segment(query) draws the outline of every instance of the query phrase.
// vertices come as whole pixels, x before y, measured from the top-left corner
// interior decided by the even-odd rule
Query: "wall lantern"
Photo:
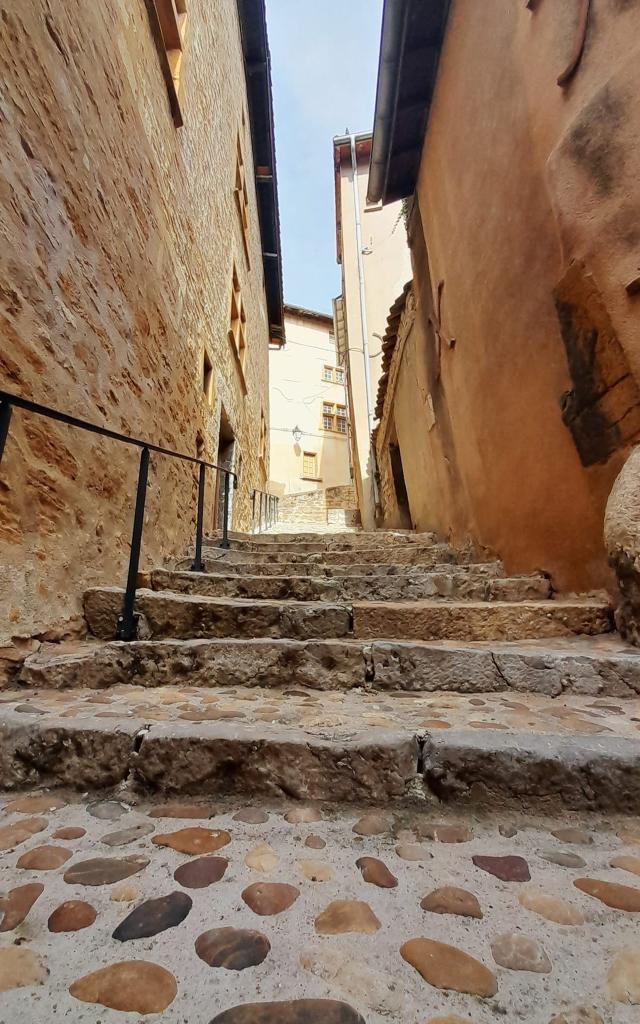
[[[292,432],[295,443],[297,444],[301,441],[303,434],[300,428],[296,425]]]

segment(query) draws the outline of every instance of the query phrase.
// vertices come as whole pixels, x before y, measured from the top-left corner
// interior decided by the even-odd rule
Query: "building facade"
[[[264,0],[109,0],[95,5],[76,0],[27,0],[4,10],[0,40],[3,71],[0,180],[0,388],[128,435],[228,466],[239,474],[233,498],[233,525],[240,530],[250,526],[252,490],[268,480],[268,347],[283,338],[277,187]],[[0,471],[0,637],[64,633],[79,608],[83,588],[100,583],[125,583],[138,462],[134,448],[15,411]],[[141,565],[184,553],[193,539],[198,469],[152,454]],[[205,508],[205,528],[216,526],[215,478],[211,473]]]
[[[339,356],[347,372],[347,384],[352,423],[352,457],[355,484],[364,528],[371,529],[375,526],[378,492],[371,438],[374,423],[375,395],[381,371],[382,353],[381,344],[385,331],[390,304],[411,276],[411,267],[402,202],[384,205],[380,202],[369,203],[367,196],[372,137],[369,133],[334,138],[335,203],[337,236],[337,258],[342,270],[341,294],[334,306]]]
[[[272,350],[270,356],[270,410],[271,491],[282,496],[320,491],[350,485],[349,428],[347,409],[344,367],[338,365],[332,316],[285,305],[286,346]]]
[[[468,0],[386,0],[369,192],[370,203],[407,201],[414,284],[409,291],[397,290],[390,333],[376,442],[387,523],[406,517],[421,530],[434,529],[458,542],[469,539],[498,553],[509,571],[547,570],[561,590],[612,585],[602,534],[605,505],[614,480],[640,433],[640,212],[640,117],[638,111],[640,12],[638,5],[596,0],[558,4],[545,0],[509,4]]]

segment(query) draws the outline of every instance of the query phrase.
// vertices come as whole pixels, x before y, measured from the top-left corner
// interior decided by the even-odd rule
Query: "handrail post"
[[[121,615],[118,617],[116,639],[123,641],[130,641],[136,638],[137,632],[137,617],[135,613],[135,602],[141,545],[144,522],[144,516],[149,463],[149,449],[145,447],[141,452],[130,554],[127,582]]]
[[[6,440],[8,435],[12,412],[12,408],[10,403],[6,401],[0,401],[0,463],[2,460]]]
[[[198,500],[195,545],[195,554],[194,561],[191,567],[191,571],[198,572],[204,572],[205,568],[202,558],[203,523],[204,513],[205,485],[205,477],[206,467],[202,463],[199,468]]]
[[[260,490],[259,512],[258,529],[258,534],[261,534],[262,530],[263,501],[263,494]]]
[[[225,469],[224,490],[223,530],[222,538],[219,545],[220,548],[226,549],[230,549],[230,543],[228,537],[229,499],[229,484],[230,472]]]
[[[252,493],[252,533],[256,532],[255,531],[255,515],[256,493],[255,488]]]

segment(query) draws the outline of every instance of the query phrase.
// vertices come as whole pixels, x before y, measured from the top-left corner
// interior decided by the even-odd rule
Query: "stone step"
[[[514,643],[434,643],[389,641],[249,639],[189,640],[45,644],[24,662],[19,677],[20,686],[35,689],[105,688],[127,684],[150,688],[171,686],[181,681],[193,687],[303,687],[318,691],[337,691],[357,688],[371,692],[402,691],[409,693],[441,691],[474,695],[491,692],[538,693],[553,697],[569,695],[622,699],[640,696],[640,653],[613,634],[595,638],[574,638]]]
[[[317,553],[327,551],[351,551],[361,548],[382,548],[391,553],[397,549],[409,546],[428,547],[438,543],[436,535],[431,533],[415,534],[380,533],[338,534],[321,536],[315,535],[302,535],[294,537],[285,537],[274,535],[261,536],[247,535],[235,535],[230,538],[231,550],[249,552]],[[220,537],[205,537],[204,545],[217,547]]]
[[[291,637],[301,639],[347,637],[351,632],[350,611],[348,605],[286,601],[250,601],[237,599],[197,597],[141,589],[136,595],[136,612],[144,617],[144,629],[151,638]],[[119,588],[93,588],[84,594],[84,611],[88,626],[93,635],[102,639],[111,639],[115,636],[117,620],[121,610],[124,592]]]
[[[360,545],[370,547],[381,544],[386,545],[419,543],[428,544],[437,542],[437,535],[431,532],[421,533],[410,531],[365,531],[361,529],[353,530],[325,530],[321,533],[307,531],[301,526],[294,533],[271,531],[258,534],[251,534],[232,531],[227,535],[231,543],[241,547],[244,543],[256,544],[263,546],[296,545],[300,543],[313,543],[331,547],[334,544],[353,546]],[[205,534],[205,542],[216,544],[222,539],[221,530]]]
[[[151,589],[156,590],[195,595],[266,600],[283,599],[303,601],[342,601],[365,600],[383,601],[416,600],[428,598],[481,600],[486,601],[517,601],[544,600],[551,597],[551,585],[547,578],[540,576],[528,576],[500,579],[487,578],[484,574],[451,570],[439,573],[401,574],[372,577],[355,575],[329,579],[322,579],[306,576],[261,576],[183,572],[158,569],[151,572]]]
[[[227,563],[251,565],[266,564],[286,564],[290,565],[305,564],[317,566],[339,565],[349,561],[350,553],[342,550],[331,550],[307,553],[296,553],[297,549],[290,551],[260,551],[230,550],[226,551],[204,544],[203,553],[205,559],[220,559]],[[414,565],[430,566],[440,563],[467,563],[473,560],[470,552],[456,552],[446,544],[436,544],[424,546],[407,545],[389,552],[384,546],[368,548],[358,548],[355,556],[359,564]]]
[[[331,565],[303,562],[276,562],[272,563],[236,562],[227,560],[224,555],[216,557],[210,551],[204,560],[207,573],[248,576],[305,576],[320,579],[329,579],[347,576],[386,577],[415,575],[421,576],[428,572],[449,572],[453,567],[458,572],[470,572],[487,577],[496,578],[503,575],[503,568],[500,562],[455,564],[452,560],[444,561],[434,560],[434,564],[422,564],[412,565],[383,562],[379,563],[371,563],[350,562],[347,555],[343,555],[344,561]],[[179,560],[175,567],[180,570],[189,570],[193,562],[192,553],[189,557]]]
[[[609,606],[597,601],[542,601],[502,602],[454,601],[356,602],[352,605],[326,602],[276,601],[205,597],[140,589],[136,599],[136,611],[144,617],[143,634],[155,639],[166,638],[189,639],[223,637],[251,638],[258,637],[308,639],[339,638],[351,636],[355,639],[478,640],[515,640],[604,633],[613,629]],[[117,619],[122,606],[123,592],[120,588],[95,588],[86,592],[84,603],[85,618],[93,635],[103,640],[115,637]]]
[[[613,627],[612,613],[608,604],[601,601],[585,599],[525,602],[438,602],[434,601],[404,602],[353,602],[353,634],[356,639],[380,639],[453,640],[472,641],[495,640],[513,641],[575,635],[594,635],[609,632]]]
[[[419,696],[251,689],[236,693],[228,687],[208,691],[176,686],[164,691],[160,700],[144,688],[128,686],[97,694],[93,690],[8,692],[2,696],[0,786],[7,789],[31,785],[92,789],[126,782],[140,792],[286,797],[302,800],[373,801],[400,805],[411,797],[476,805],[515,802],[519,805],[640,813],[640,745],[638,741],[639,698],[614,706],[588,698],[521,695],[517,703],[501,694],[486,694],[481,698],[439,693]]]

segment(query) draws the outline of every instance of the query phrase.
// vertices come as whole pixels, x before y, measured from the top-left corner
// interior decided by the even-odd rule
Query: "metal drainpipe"
[[[365,376],[365,384],[367,411],[369,447],[372,469],[372,477],[374,500],[374,506],[378,506],[379,502],[378,486],[376,476],[376,456],[371,437],[373,427],[372,388],[368,338],[368,322],[367,318],[365,281],[362,254],[362,233],[359,194],[356,143],[356,136],[351,132],[350,137],[353,193],[356,235],[357,263],[358,268],[360,307],[362,331],[362,339]]]

